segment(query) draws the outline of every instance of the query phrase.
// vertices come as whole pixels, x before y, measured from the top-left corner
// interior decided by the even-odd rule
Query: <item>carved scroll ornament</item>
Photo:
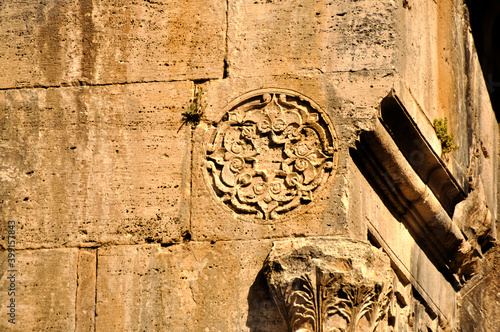
[[[207,150],[207,169],[212,188],[217,197],[221,199],[227,207],[240,214],[263,220],[277,219],[281,215],[313,200],[315,194],[336,171],[337,148],[336,135],[328,118],[315,103],[293,91],[273,89],[258,91],[242,97],[227,113],[217,125],[216,129],[209,142]]]
[[[319,246],[307,240],[294,240],[293,244],[281,244],[274,247],[265,264],[264,272],[274,299],[291,332],[323,332],[344,331],[348,332],[363,331],[378,331],[381,323],[385,323],[387,316],[388,307],[392,297],[391,271],[388,264],[376,257],[377,253],[373,252],[364,244],[346,241],[322,242]],[[341,254],[342,247],[351,247],[360,257],[352,259]],[[338,246],[339,252],[331,256],[332,251],[328,249],[322,250],[326,246]],[[380,266],[372,265],[377,259]]]

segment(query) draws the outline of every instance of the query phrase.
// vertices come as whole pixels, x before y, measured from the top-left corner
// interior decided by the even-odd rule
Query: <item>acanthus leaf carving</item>
[[[327,255],[315,249],[308,244],[287,254],[271,254],[266,261],[264,270],[271,292],[276,303],[291,332],[337,332],[376,331],[380,323],[386,318],[390,300],[393,296],[391,280],[392,273],[386,265],[382,270],[386,275],[380,274],[380,270],[371,275],[363,276],[363,272],[369,264],[363,268],[353,267],[342,263],[346,259]],[[368,250],[362,245],[361,249]]]

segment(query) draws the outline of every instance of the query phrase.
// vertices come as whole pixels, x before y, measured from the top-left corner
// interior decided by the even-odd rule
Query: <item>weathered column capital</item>
[[[275,242],[271,252],[265,262],[264,272],[274,299],[291,332],[360,331],[376,331],[378,326],[386,324],[388,307],[393,295],[392,286],[394,275],[388,258],[379,250],[364,242],[340,238],[310,238],[306,239],[294,239]]]

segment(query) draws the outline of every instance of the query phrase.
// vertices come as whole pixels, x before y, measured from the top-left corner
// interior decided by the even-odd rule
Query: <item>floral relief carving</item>
[[[315,103],[293,91],[273,89],[275,90],[262,90],[242,98],[227,113],[218,124],[209,142],[207,150],[207,168],[211,185],[216,195],[233,211],[263,220],[275,220],[281,215],[313,200],[316,193],[334,173],[336,169],[337,148],[336,135],[328,118]]]
[[[380,324],[387,321],[389,305],[393,297],[392,286],[390,279],[391,273],[387,267],[379,269],[387,275],[363,275],[363,270],[369,272],[370,267],[358,268],[352,265],[352,260],[340,257],[334,258],[322,251],[316,249],[308,244],[297,250],[293,250],[284,255],[271,253],[265,264],[264,271],[275,302],[288,326],[288,330],[292,332],[370,332],[382,330]],[[366,250],[360,246],[361,251]]]

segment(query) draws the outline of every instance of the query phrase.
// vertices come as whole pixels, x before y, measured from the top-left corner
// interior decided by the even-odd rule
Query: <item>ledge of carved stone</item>
[[[465,267],[470,264],[474,265],[478,254],[467,240],[457,224],[453,222],[448,213],[434,192],[413,168],[382,123],[377,121],[372,131],[361,133],[353,155],[358,165],[369,180],[398,219],[405,224],[416,241],[442,273],[455,280],[456,286],[471,277],[470,272],[475,268]]]
[[[431,124],[424,121],[420,125],[425,127],[425,131],[428,133],[425,137],[420,127],[414,122],[414,118],[408,112],[394,92],[393,90],[387,97],[382,100],[380,107],[380,119],[394,141],[413,169],[431,190],[450,216],[452,215],[456,204],[464,200],[468,195],[464,192],[469,188],[463,188],[460,184],[454,177],[433,147],[429,141],[437,140],[437,137]]]
[[[301,238],[275,242],[271,251],[264,265],[264,272],[274,299],[290,331],[304,332],[341,331],[373,331],[387,325],[389,304],[393,296],[392,286],[394,274],[390,266],[390,260],[382,251],[364,242],[342,238]]]
[[[467,237],[469,241],[475,245],[476,250],[482,254],[494,245],[496,240],[496,230],[491,212],[487,206],[482,182],[480,179],[476,187],[465,200],[459,203],[455,208],[455,212],[453,216],[453,220]]]

